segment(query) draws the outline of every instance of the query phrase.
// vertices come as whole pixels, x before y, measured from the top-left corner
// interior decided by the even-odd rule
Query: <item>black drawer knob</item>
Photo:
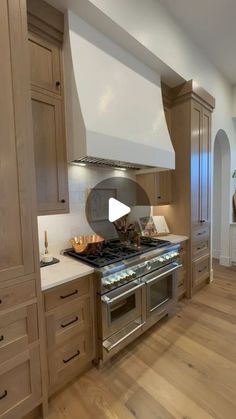
[[[65,199],[63,199],[59,202],[64,203],[66,202]]]
[[[61,83],[59,82],[61,81],[56,81],[56,86],[59,87]]]
[[[0,342],[2,342],[4,340],[4,336],[2,334],[0,337]]]

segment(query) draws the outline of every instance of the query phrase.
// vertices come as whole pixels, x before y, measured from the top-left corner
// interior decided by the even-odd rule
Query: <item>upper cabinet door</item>
[[[50,42],[42,37],[32,33],[29,33],[29,46],[31,70],[31,81],[32,87],[39,87],[43,89],[47,90],[56,94],[61,94],[61,69],[60,48],[54,43]]]
[[[157,173],[156,173],[155,177],[156,183],[156,204],[159,205],[166,205],[171,204],[172,198],[172,172],[170,171],[162,171]]]
[[[205,223],[209,222],[210,218],[210,203],[211,199],[210,194],[210,176],[211,170],[210,166],[211,160],[211,112],[204,108],[203,107],[202,114],[202,127],[201,150],[201,220],[200,218],[201,223]]]
[[[191,143],[191,217],[193,226],[199,225],[201,218],[201,148],[202,126],[202,107],[197,103],[193,101],[192,103],[191,118],[191,131],[192,129],[191,138],[192,138]]]
[[[0,53],[1,57],[0,74],[1,85],[0,104],[0,189],[1,193],[0,202],[0,281],[17,278],[34,272],[33,242],[32,231],[32,199],[31,192],[34,186],[34,174],[32,168],[33,153],[30,143],[30,123],[29,78],[27,63],[26,36],[25,28],[22,24],[22,11],[19,6],[20,2],[1,0],[0,5]]]
[[[38,209],[38,214],[48,214],[68,212],[68,191],[67,168],[63,119],[62,103],[60,99],[31,90],[32,102],[33,127],[34,141],[34,147],[36,174],[36,182]]]

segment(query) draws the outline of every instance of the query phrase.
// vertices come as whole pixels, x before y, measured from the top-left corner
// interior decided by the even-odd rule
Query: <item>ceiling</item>
[[[228,80],[232,84],[236,84],[236,0],[157,0],[167,9],[168,9],[189,35],[195,43],[204,50],[208,57]]]

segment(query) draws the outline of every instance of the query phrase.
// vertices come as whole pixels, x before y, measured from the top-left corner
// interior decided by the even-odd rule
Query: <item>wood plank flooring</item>
[[[214,263],[215,280],[212,284],[208,285],[194,296],[192,300],[180,302],[176,316],[159,327],[155,326],[121,353],[113,359],[112,363],[101,370],[94,368],[75,381],[51,400],[49,412],[49,419],[182,419],[236,419],[236,268],[225,268]]]

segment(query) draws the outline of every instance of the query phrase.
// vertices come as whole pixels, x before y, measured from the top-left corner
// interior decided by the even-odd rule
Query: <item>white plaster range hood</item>
[[[156,168],[173,169],[175,165],[175,155],[165,120],[160,85],[160,77],[156,73],[94,28],[70,11],[67,12],[67,26],[65,38],[66,123],[68,143],[68,157],[71,162],[85,162],[120,167],[126,167],[134,169],[147,169]]]

